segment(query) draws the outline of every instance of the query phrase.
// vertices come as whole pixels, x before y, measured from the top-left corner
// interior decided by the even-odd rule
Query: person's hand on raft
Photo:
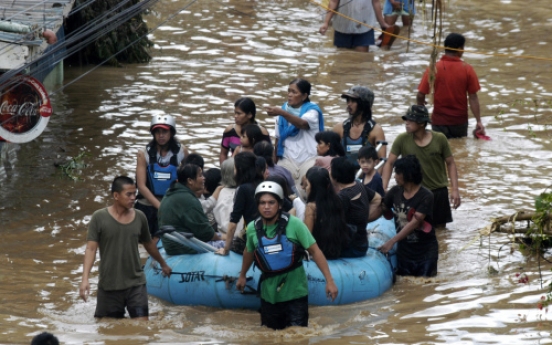
[[[281,111],[282,109],[281,107],[273,106],[269,106],[265,107],[265,110],[269,116],[277,116],[281,115]]]
[[[166,277],[170,277],[170,276],[172,272],[172,268],[168,265],[167,266],[166,262],[164,266],[162,266],[162,275]]]
[[[225,248],[222,248],[218,249],[215,253],[216,255],[220,255],[225,256],[229,254],[229,250],[226,250]]]
[[[392,248],[394,244],[390,241],[387,241],[386,243],[381,246],[377,248],[377,250],[384,254],[387,254]]]
[[[325,288],[328,299],[331,299],[332,302],[337,298],[338,294],[338,289],[333,280],[326,282],[326,288]]]
[[[244,292],[244,290],[246,283],[246,277],[241,275],[240,275],[236,283],[236,289],[242,293]]]

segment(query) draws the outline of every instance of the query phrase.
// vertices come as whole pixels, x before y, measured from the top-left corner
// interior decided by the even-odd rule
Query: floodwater
[[[327,127],[345,119],[345,105],[339,94],[354,84],[368,85],[376,94],[373,112],[391,142],[404,129],[400,116],[415,100],[416,87],[429,58],[430,46],[398,41],[389,52],[373,47],[371,55],[333,49],[330,36],[317,35],[321,17],[319,8],[304,0],[272,1],[202,0],[181,11],[187,2],[161,0],[146,18],[150,27],[161,25],[150,37],[155,43],[152,63],[119,68],[101,67],[53,96],[55,114],[44,134],[31,144],[2,146],[0,173],[0,222],[3,236],[0,246],[0,344],[28,344],[32,336],[45,330],[55,333],[64,344],[266,344],[294,343],[301,344],[432,344],[550,344],[550,314],[535,306],[552,280],[551,264],[516,250],[505,233],[478,238],[478,232],[491,218],[533,208],[533,198],[551,185],[552,61],[520,58],[520,54],[549,58],[552,9],[537,0],[445,1],[444,32],[455,31],[465,33],[469,51],[504,54],[498,57],[467,52],[464,57],[478,72],[482,88],[479,94],[484,124],[492,141],[479,141],[469,138],[450,141],[458,168],[462,206],[454,212],[455,221],[438,234],[440,245],[439,275],[433,279],[399,279],[392,289],[376,299],[349,306],[311,307],[310,328],[274,332],[260,326],[256,312],[175,306],[150,297],[151,322],[145,323],[128,320],[95,322],[94,318],[95,294],[87,304],[78,299],[87,223],[94,210],[110,204],[109,183],[118,174],[134,175],[136,151],[150,140],[148,124],[152,114],[169,113],[177,117],[179,139],[192,151],[204,155],[208,167],[217,163],[222,129],[232,122],[233,101],[245,94],[256,99],[259,121],[273,131],[273,123],[261,109],[263,105],[278,105],[284,102],[288,82],[299,75],[313,83],[312,100],[323,107]],[[87,167],[74,173],[76,181],[63,176],[53,164],[65,161],[82,153]],[[430,43],[428,16],[419,8],[411,38]],[[84,73],[86,68],[66,67],[66,83]],[[519,284],[515,273],[527,273],[529,284]],[[470,131],[475,125],[470,117]]]

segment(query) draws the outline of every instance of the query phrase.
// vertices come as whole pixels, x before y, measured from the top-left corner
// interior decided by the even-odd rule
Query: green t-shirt
[[[88,226],[87,241],[93,241],[98,243],[100,255],[99,276],[99,287],[107,291],[118,290],[122,290],[147,283],[143,270],[138,249],[138,243],[147,243],[151,241],[151,237],[146,216],[140,210],[135,210],[135,217],[133,221],[127,224],[120,223],[111,216],[106,208],[98,210],[94,213]]]
[[[308,286],[306,274],[303,265],[289,272],[266,279],[262,282],[261,291],[261,298],[266,301],[273,304],[275,303],[284,302],[300,298],[308,295]],[[291,215],[286,230],[286,235],[291,242],[299,244],[306,249],[310,248],[316,241],[304,223],[299,219]],[[254,224],[254,222],[250,222],[247,227],[247,239],[246,250],[249,252],[254,252],[258,245],[258,241]],[[276,234],[277,224],[273,224],[265,229],[268,238],[273,238]]]
[[[400,134],[394,141],[390,152],[395,155],[404,157],[408,155],[415,155],[420,162],[423,176],[422,185],[428,189],[433,190],[448,186],[448,182],[445,159],[453,155],[446,136],[438,132],[430,131],[432,134],[432,138],[429,144],[424,147],[420,147],[415,143],[413,134],[407,133]]]

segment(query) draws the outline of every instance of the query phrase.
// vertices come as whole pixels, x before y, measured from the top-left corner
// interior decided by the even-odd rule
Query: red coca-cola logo
[[[37,80],[29,76],[20,75],[12,78],[8,81],[0,86],[1,91],[0,102],[0,137],[8,141],[16,143],[25,143],[33,140],[41,134],[45,128],[52,113],[52,109],[49,97],[47,92],[43,85]]]

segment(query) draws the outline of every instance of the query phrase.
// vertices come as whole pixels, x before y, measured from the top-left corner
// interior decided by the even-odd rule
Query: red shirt
[[[436,64],[437,71],[434,86],[434,107],[431,120],[434,125],[461,125],[468,123],[468,100],[467,95],[477,93],[480,89],[479,81],[473,67],[463,61],[458,57],[444,55]],[[429,68],[427,69],[418,87],[418,91],[425,94],[430,94],[430,89],[428,79]]]

